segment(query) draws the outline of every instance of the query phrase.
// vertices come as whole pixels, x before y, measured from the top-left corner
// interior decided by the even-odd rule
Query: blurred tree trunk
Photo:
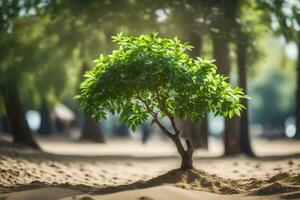
[[[98,142],[103,143],[105,142],[102,131],[101,130],[99,125],[95,120],[88,116],[84,116],[84,120],[83,125],[81,139],[91,140],[94,141]]]
[[[7,116],[4,116],[1,120],[1,125],[2,123],[1,130],[1,131],[5,133],[9,133],[11,130],[9,120]]]
[[[51,116],[50,110],[46,99],[44,98],[42,98],[41,107],[40,106],[41,122],[40,127],[38,131],[39,133],[44,134],[49,134],[54,132],[54,122]]]
[[[230,68],[229,47],[229,43],[227,39],[219,35],[217,36],[213,36],[213,53],[214,57],[216,60],[216,64],[218,67],[218,72],[223,75],[228,76],[230,75]],[[240,151],[239,136],[239,121],[237,117],[232,117],[234,118],[230,119],[226,117],[225,120],[224,141],[225,155],[234,155],[239,153]]]
[[[296,91],[296,115],[295,119],[296,123],[296,133],[295,138],[300,139],[300,43],[299,41],[297,45],[298,49],[298,55],[296,71],[297,71],[297,80]],[[299,40],[300,42],[300,37]]]
[[[249,129],[248,108],[248,100],[243,98],[242,103],[246,109],[242,111],[240,121],[240,152],[249,156],[254,156],[251,146],[249,133]],[[246,57],[247,47],[239,42],[237,45],[237,61],[238,69],[239,81],[239,85],[244,91],[247,95],[247,75],[246,62],[247,64]]]
[[[105,139],[103,133],[100,128],[99,124],[90,116],[84,114],[83,125],[81,132],[81,139],[89,140],[97,142],[104,143],[105,141]],[[86,70],[87,71],[89,69],[88,65],[84,62],[81,69],[81,80],[83,80],[83,76]]]
[[[207,120],[207,116],[205,116],[205,118],[200,123],[198,122],[193,122],[189,120],[184,121],[183,124],[184,133],[186,133],[191,142],[192,147],[195,148],[199,148],[208,149],[208,131]],[[201,54],[202,43],[202,39],[200,35],[197,33],[189,31],[189,43],[194,47],[190,53],[190,56],[194,58],[199,57]]]
[[[34,148],[38,148],[39,150],[39,147],[35,140],[31,131],[27,123],[24,113],[23,113],[21,104],[17,87],[13,84],[9,84],[9,90],[8,87],[5,91],[4,98],[4,102],[7,116],[10,122],[11,127],[11,131],[13,138],[13,142],[16,143],[26,145]]]

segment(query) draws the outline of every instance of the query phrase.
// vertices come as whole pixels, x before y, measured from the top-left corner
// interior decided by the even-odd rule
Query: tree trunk
[[[193,148],[199,148],[208,149],[208,135],[207,116],[200,122],[192,122],[191,120],[187,120],[183,121],[183,132],[186,133],[191,142]],[[190,56],[194,58],[201,56],[202,39],[200,35],[198,33],[192,32],[189,29],[189,43],[194,47],[190,53]]]
[[[182,155],[181,153],[181,158],[182,160],[181,165],[181,169],[184,170],[193,169],[193,162],[192,157],[193,153],[193,149],[189,140],[185,140],[186,142],[187,148],[188,149],[184,151]]]
[[[208,127],[208,117],[206,114],[204,118],[199,124],[198,129],[200,134],[198,135],[200,136],[199,141],[199,147],[197,148],[202,148],[207,150],[208,148],[208,138],[209,134]]]
[[[240,123],[240,152],[249,156],[254,156],[254,154],[252,150],[250,142],[249,129],[248,108],[248,100],[243,98],[242,103],[246,109],[243,110],[241,114]],[[247,95],[247,79],[246,58],[246,47],[239,43],[237,45],[237,61],[239,77],[239,85],[244,91]]]
[[[2,124],[1,128],[1,132],[7,133],[11,132],[11,130],[9,120],[7,117],[8,116],[4,116],[1,120]]]
[[[300,139],[300,43],[299,41],[297,45],[298,49],[298,57],[296,70],[297,72],[297,77],[296,94],[296,115],[295,119],[296,123],[296,133],[295,138]]]
[[[4,102],[7,116],[10,122],[12,135],[13,135],[13,142],[16,143],[26,145],[34,148],[38,148],[39,150],[39,147],[34,138],[25,118],[25,116],[22,110],[22,108],[17,87],[15,85],[11,84],[8,89],[6,88],[4,96]]]
[[[225,118],[225,122],[224,139],[224,155],[236,155],[240,153],[240,142],[239,144],[240,137],[240,133],[239,129],[240,125],[239,123],[240,121],[239,117],[236,117],[236,116],[230,119],[228,118]]]
[[[186,150],[185,150],[179,137],[180,136],[174,135],[173,136],[172,134],[171,139],[174,143],[176,146],[177,150],[181,157],[181,167],[179,167],[183,170],[193,169],[193,163],[192,158],[193,152],[193,148],[189,140],[190,139],[187,139],[185,140],[186,144]]]
[[[187,120],[183,121],[182,131],[187,134],[187,136],[189,139],[193,148],[195,149],[198,148],[204,149],[208,149],[208,133],[207,116],[204,117],[206,118],[201,121],[203,122],[192,122],[191,120]]]
[[[50,110],[47,102],[45,98],[42,98],[41,107],[40,106],[41,122],[40,127],[38,131],[39,133],[44,134],[50,134],[54,132],[54,122],[51,116]]]
[[[105,141],[104,137],[99,125],[95,120],[88,116],[85,116],[84,118],[84,122],[81,134],[81,139],[90,140],[97,142],[104,143]]]
[[[81,133],[81,139],[85,139],[94,141],[102,143],[106,142],[105,141],[103,133],[100,128],[100,127],[96,121],[89,116],[84,116],[83,125]],[[86,70],[89,70],[89,66],[84,62],[83,62],[81,70],[81,81],[83,81],[83,76]]]
[[[223,75],[228,76],[230,75],[230,68],[229,49],[229,45],[227,39],[222,37],[223,36],[213,36],[213,53],[214,57],[216,60],[216,64],[218,67],[218,72]],[[239,138],[238,121],[236,117],[235,117],[231,119],[225,118],[224,142],[225,154],[226,155],[234,155],[239,153],[240,151]]]
[[[192,158],[193,152],[193,148],[191,144],[189,138],[185,139],[186,147],[186,151],[184,148],[180,139],[180,132],[176,126],[175,119],[166,109],[162,109],[162,110],[166,115],[169,119],[171,123],[171,125],[174,131],[173,133],[171,132],[159,122],[157,115],[157,113],[153,113],[153,112],[146,101],[141,98],[138,99],[145,105],[145,106],[148,112],[153,116],[152,123],[156,123],[163,132],[167,136],[171,139],[176,146],[177,150],[181,157],[181,169],[184,170],[193,169],[193,163]],[[160,100],[159,95],[157,92],[157,96],[158,100]]]

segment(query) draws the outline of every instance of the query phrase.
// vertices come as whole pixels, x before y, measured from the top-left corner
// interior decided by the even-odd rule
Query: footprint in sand
[[[79,171],[84,171],[84,168],[79,168]]]
[[[291,158],[288,162],[289,165],[294,165],[295,164],[293,160]]]
[[[138,199],[140,200],[155,200],[152,198],[147,196],[143,196]]]
[[[93,197],[89,196],[83,196],[79,198],[77,199],[79,200],[95,200]]]

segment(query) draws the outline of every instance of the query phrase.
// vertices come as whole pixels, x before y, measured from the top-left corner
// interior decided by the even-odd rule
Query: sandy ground
[[[191,200],[200,199],[300,199],[300,157],[296,155],[291,157],[282,155],[290,153],[300,147],[299,143],[286,141],[280,143],[259,141],[266,152],[261,151],[260,155],[269,155],[272,149],[274,153],[281,156],[271,157],[267,156],[255,159],[249,159],[245,157],[213,157],[221,154],[221,150],[200,151],[196,152],[195,161],[195,166],[198,170],[183,172],[174,169],[178,167],[179,160],[171,143],[152,141],[144,147],[138,141],[109,141],[108,144],[78,143],[53,140],[41,140],[40,144],[48,153],[41,152],[21,147],[12,146],[5,143],[0,145],[0,199],[59,199],[63,198],[87,200],[96,199],[100,200],[107,199],[139,199],[147,200],[170,199],[174,200],[183,199]],[[216,142],[211,144],[212,147],[220,145]]]

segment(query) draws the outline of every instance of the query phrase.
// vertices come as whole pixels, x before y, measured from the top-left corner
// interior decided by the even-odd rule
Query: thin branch
[[[153,118],[157,117],[157,113],[154,112],[150,107],[145,100],[141,99],[143,98],[139,96],[135,97],[142,102],[145,106],[147,111],[153,116]]]
[[[157,114],[158,116],[158,113],[151,110],[151,109],[147,102],[144,100],[139,96],[137,96],[137,100],[138,99],[144,104],[147,111],[151,114],[153,118],[153,122],[155,122],[166,135],[172,139],[174,136],[174,134],[170,132],[159,122],[158,118]]]
[[[165,134],[173,140],[173,139],[175,135],[170,132],[161,124],[157,118],[152,120],[162,129]]]
[[[176,135],[178,136],[180,132],[176,126],[174,118],[170,112],[166,109],[165,108],[161,101],[159,93],[159,91],[156,91],[155,93],[159,103],[162,109],[162,110],[166,115],[169,119],[171,123],[172,127],[175,132]]]

